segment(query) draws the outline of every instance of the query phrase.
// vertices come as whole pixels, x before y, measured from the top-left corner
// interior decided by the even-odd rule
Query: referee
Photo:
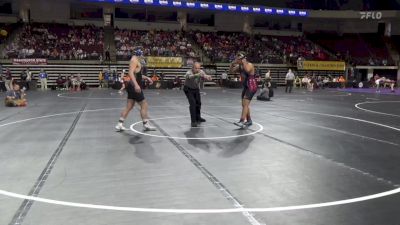
[[[292,92],[293,84],[295,78],[294,74],[290,68],[287,73],[285,78],[286,86],[285,92],[287,93],[289,88],[289,93],[291,93]]]
[[[204,122],[206,122],[206,120],[202,118],[200,112],[201,108],[200,87],[200,82],[202,78],[209,80],[211,80],[211,76],[205,74],[205,72],[201,69],[201,65],[199,62],[195,62],[192,68],[186,72],[185,76],[185,80],[184,87],[183,89],[187,98],[189,102],[189,106],[191,121],[191,127],[197,127],[199,123]]]

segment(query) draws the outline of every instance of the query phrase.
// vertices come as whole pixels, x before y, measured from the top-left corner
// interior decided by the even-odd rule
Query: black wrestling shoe
[[[207,121],[203,118],[201,118],[197,120],[198,123],[205,122]]]
[[[247,127],[248,127],[252,125],[252,123],[253,125],[252,120],[249,120],[243,124]]]

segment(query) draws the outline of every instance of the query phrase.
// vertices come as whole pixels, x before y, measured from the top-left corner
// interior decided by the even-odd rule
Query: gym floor
[[[308,92],[298,89],[287,95],[280,87],[270,102],[252,101],[251,112],[254,123],[248,130],[239,129],[231,123],[238,120],[241,110],[240,89],[206,89],[202,91],[202,114],[207,122],[196,128],[191,128],[187,101],[182,91],[166,90],[145,90],[151,122],[159,131],[143,132],[136,106],[124,124],[132,130],[117,133],[114,128],[126,101],[126,94],[121,96],[114,90],[92,90],[75,93],[50,91],[34,91],[28,93],[28,106],[23,108],[7,108],[0,105],[0,225],[82,225],[159,225],[223,225],[262,224],[283,225],[400,225],[400,96],[371,93],[349,93],[333,89]]]

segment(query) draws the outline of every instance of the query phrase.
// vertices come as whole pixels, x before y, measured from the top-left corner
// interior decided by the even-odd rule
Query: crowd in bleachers
[[[183,57],[189,57],[194,58],[198,56],[193,49],[191,44],[188,40],[183,33],[175,31],[154,31],[156,30],[148,31],[140,31],[120,29],[115,29],[115,38],[117,53],[117,59],[124,60],[129,59],[133,51],[138,48],[142,49],[145,56],[155,56],[176,57],[174,56]]]
[[[195,40],[202,49],[207,56],[214,62],[229,62],[233,60],[236,52],[241,51],[245,51],[249,60],[253,62],[260,63],[282,63],[281,58],[278,53],[271,49],[261,38],[243,33],[212,32],[201,32],[193,31],[189,33],[194,41]]]
[[[57,60],[88,59],[98,59],[103,53],[103,29],[91,25],[83,26],[71,26],[64,24],[43,24],[33,23],[35,24],[25,25],[20,35],[5,48],[7,58],[45,58]]]
[[[209,32],[208,33],[196,32],[192,32],[192,36],[205,52],[213,61],[220,62],[230,62],[234,57],[235,52],[240,51],[244,51],[248,53],[248,57],[252,62],[261,63],[284,63],[289,62],[296,63],[297,59],[320,60],[326,60],[331,59],[327,52],[303,37],[275,36],[257,35],[251,36],[244,33]]]
[[[198,45],[203,53],[213,62],[228,62],[232,61],[236,52],[245,51],[249,60],[255,63],[270,63],[275,64],[290,63],[295,65],[298,60],[343,60],[358,65],[382,66],[395,64],[391,57],[382,37],[372,34],[351,34],[340,36],[333,34],[314,34],[306,36],[281,36],[249,35],[245,33],[233,32],[208,32],[190,31],[185,33],[177,31],[148,31],[128,30],[116,28],[114,35],[115,39],[117,60],[128,60],[134,50],[138,48],[142,49],[145,56],[162,56],[169,57],[174,56],[198,59],[201,53],[194,50],[193,44]],[[45,58],[55,60],[80,60],[84,59],[103,60],[104,42],[104,34],[103,29],[91,25],[83,26],[72,26],[65,24],[52,24],[32,23],[24,26],[17,37],[7,45],[1,55],[5,58]],[[13,26],[0,25],[11,31]]]
[[[272,38],[274,46],[276,50],[282,52],[283,57],[285,62],[289,61],[294,64],[296,63],[298,59],[307,60],[323,60],[321,61],[332,59],[328,54],[328,53],[312,42],[308,40],[302,36],[293,37],[289,36],[276,36]]]
[[[334,34],[327,34],[324,33],[311,35],[308,36],[314,40],[322,46],[331,51],[335,53],[338,59],[344,60],[353,64],[360,65],[380,66],[393,65],[394,63],[386,46],[383,38],[375,34],[345,34],[341,36],[338,36]]]
[[[5,43],[9,40],[10,36],[11,33],[21,25],[21,23],[19,22],[17,23],[0,23],[0,45],[1,45]],[[6,54],[5,51],[1,51],[0,54],[0,58],[5,58]]]

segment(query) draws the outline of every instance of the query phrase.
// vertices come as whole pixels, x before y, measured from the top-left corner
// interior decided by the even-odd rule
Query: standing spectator
[[[309,91],[313,91],[315,89],[316,85],[316,79],[314,74],[309,80],[309,88],[308,86]]]
[[[20,75],[20,83],[22,87],[22,89],[25,89],[26,91],[27,87],[27,76],[26,71],[22,71]]]
[[[220,86],[222,87],[226,86],[226,83],[228,75],[227,70],[225,70],[221,75],[220,83],[221,81]]]
[[[109,88],[110,86],[110,74],[108,70],[106,70],[104,74],[104,81],[105,87]]]
[[[42,69],[41,70],[40,74],[39,72],[39,77],[41,85],[41,90],[47,90],[47,84],[48,76],[46,72]]]
[[[27,68],[25,73],[26,73],[27,76],[26,81],[26,89],[29,90],[30,88],[30,83],[32,80],[32,74],[30,70],[28,69],[30,68]]]
[[[99,88],[103,88],[104,84],[104,78],[103,71],[100,71],[98,76],[99,84]]]
[[[118,82],[118,78],[115,68],[112,72],[112,84],[114,84],[117,80]]]
[[[110,62],[110,50],[109,52],[110,46],[108,46],[105,53],[105,60],[106,62]]]
[[[12,76],[10,69],[8,68],[7,67],[5,74],[5,86],[7,90],[8,91],[13,89],[12,84],[11,86]]]
[[[3,80],[3,76],[0,76],[0,92],[6,92],[7,90],[5,85],[5,81]]]
[[[287,72],[285,80],[286,84],[286,87],[285,92],[287,93],[289,89],[289,93],[291,93],[292,92],[293,84],[295,77],[295,76],[291,69],[289,69],[288,74]]]

